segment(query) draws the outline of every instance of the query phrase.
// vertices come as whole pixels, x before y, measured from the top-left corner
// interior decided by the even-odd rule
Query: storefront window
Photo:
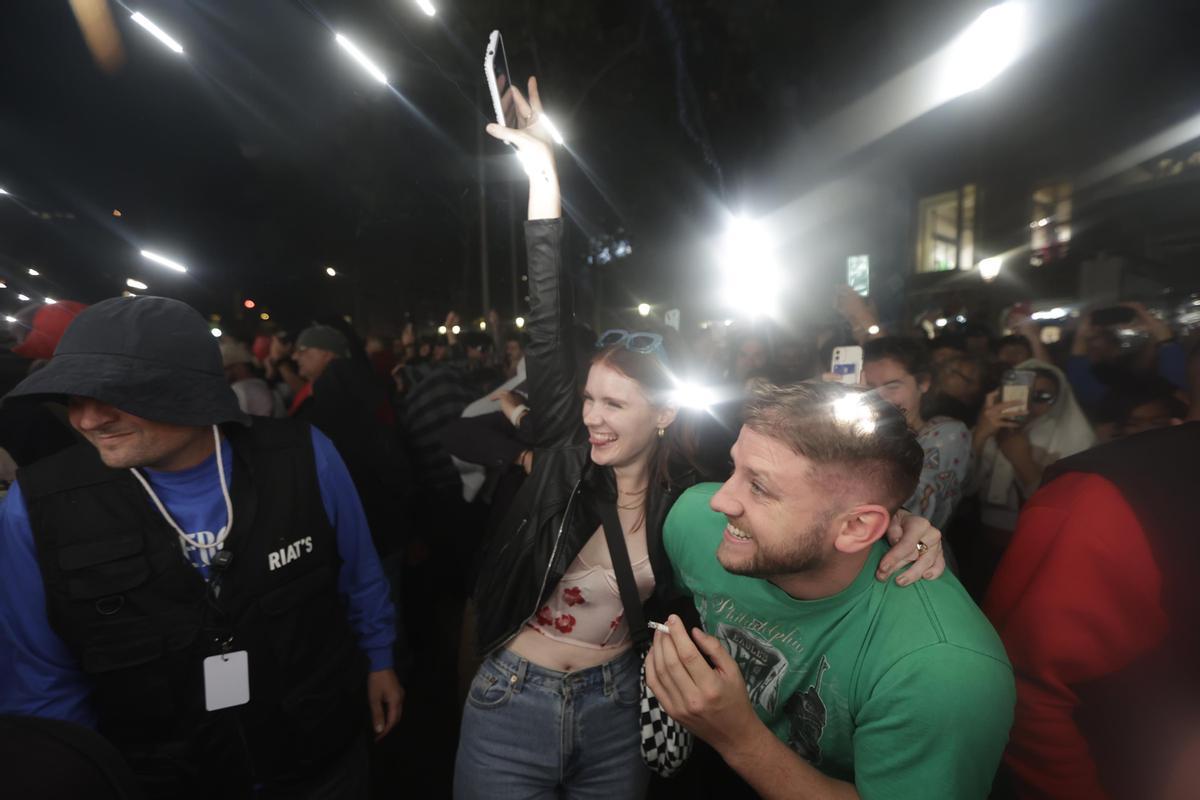
[[[1033,194],[1032,211],[1030,224],[1031,236],[1030,246],[1031,250],[1030,263],[1035,267],[1066,257],[1071,237],[1072,185],[1068,181],[1039,187]]]
[[[958,189],[922,199],[919,203],[918,212],[919,222],[917,264],[917,272],[935,272],[959,269],[972,269],[974,265],[974,238],[976,190],[972,183]]]

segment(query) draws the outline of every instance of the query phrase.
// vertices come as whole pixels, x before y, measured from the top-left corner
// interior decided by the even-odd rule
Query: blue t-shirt
[[[0,511],[0,713],[24,714],[67,720],[95,727],[95,717],[89,703],[90,686],[74,655],[50,626],[46,616],[45,591],[37,561],[27,509],[18,484],[13,484]],[[337,539],[338,551],[342,561],[337,588],[347,598],[348,618],[373,671],[392,667],[396,615],[362,507],[345,465],[330,440],[313,427],[312,440],[322,502]],[[155,492],[176,523],[192,539],[203,542],[214,541],[227,524],[227,513],[214,455],[195,467],[177,472],[142,470]],[[189,558],[206,577],[210,560],[217,551],[186,547]],[[232,480],[233,456],[228,440],[221,441],[227,486]]]

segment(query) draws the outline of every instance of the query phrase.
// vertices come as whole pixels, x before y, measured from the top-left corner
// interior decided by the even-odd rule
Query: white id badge
[[[249,700],[248,652],[243,650],[205,658],[203,664],[206,701],[206,710],[211,711],[246,704]]]

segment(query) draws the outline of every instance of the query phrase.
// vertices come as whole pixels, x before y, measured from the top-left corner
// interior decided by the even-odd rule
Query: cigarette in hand
[[[670,630],[666,624],[653,621],[647,622],[647,627],[652,630],[658,631],[669,634]]]

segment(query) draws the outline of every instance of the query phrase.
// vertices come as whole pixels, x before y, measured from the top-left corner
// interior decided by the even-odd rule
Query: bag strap
[[[651,637],[646,624],[642,603],[638,591],[623,531],[615,505],[601,500],[597,503],[624,610],[626,621],[629,627],[632,641],[642,650],[647,648]]]

